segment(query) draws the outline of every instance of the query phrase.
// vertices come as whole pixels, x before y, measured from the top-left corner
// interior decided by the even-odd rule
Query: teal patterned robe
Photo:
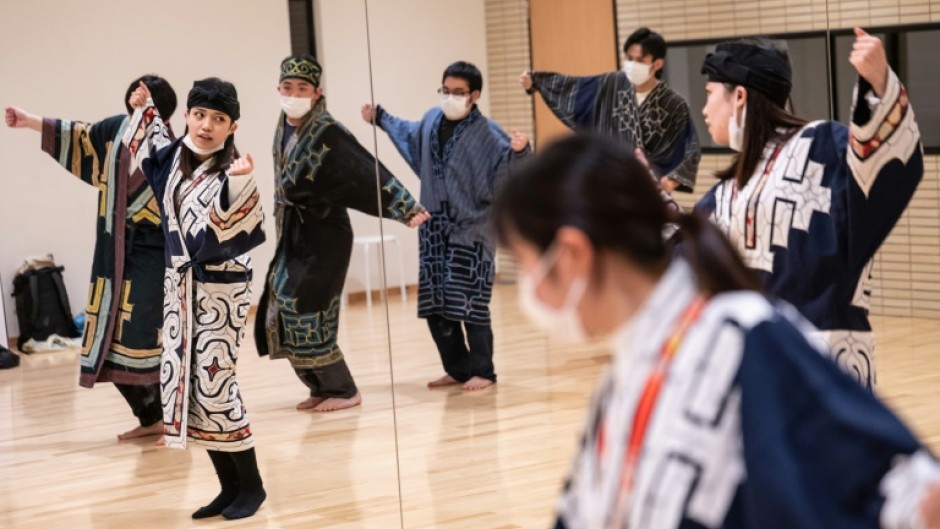
[[[275,212],[278,239],[276,253],[269,269],[264,293],[259,304],[254,338],[260,355],[289,359],[294,368],[308,368],[328,366],[343,361],[343,354],[337,343],[340,302],[353,245],[353,233],[347,209],[351,208],[364,213],[407,223],[425,210],[384,166],[379,165],[381,197],[377,196],[376,159],[359,144],[353,135],[327,112],[322,99],[285,143],[285,116],[281,114],[273,147],[276,183]],[[380,197],[383,209],[377,210]]]

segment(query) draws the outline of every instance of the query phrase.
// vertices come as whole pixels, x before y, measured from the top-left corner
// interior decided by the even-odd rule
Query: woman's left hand
[[[250,153],[246,153],[245,157],[239,158],[234,161],[229,168],[228,173],[231,176],[241,176],[251,174],[253,170],[253,159]]]
[[[850,63],[855,67],[861,77],[870,83],[876,96],[882,97],[886,91],[889,67],[882,42],[876,37],[870,35],[861,28],[855,28],[856,39],[849,59]]]

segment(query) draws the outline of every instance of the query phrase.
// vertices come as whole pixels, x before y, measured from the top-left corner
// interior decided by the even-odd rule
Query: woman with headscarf
[[[881,41],[858,28],[850,61],[859,73],[850,125],[828,121],[805,122],[786,109],[793,81],[787,53],[768,39],[752,39],[722,44],[706,58],[701,71],[707,76],[706,90],[708,97],[703,113],[713,141],[739,152],[730,166],[717,174],[721,181],[697,204],[721,227],[751,269],[757,273],[769,293],[793,304],[816,328],[834,360],[862,384],[870,388],[875,384],[872,331],[868,316],[873,258],[909,203],[924,172],[921,138],[904,86],[889,67]]]
[[[247,252],[264,242],[260,198],[252,172],[253,164],[250,154],[236,159],[234,136],[241,110],[234,85],[215,77],[195,82],[187,98],[186,131],[182,138],[171,142],[165,125],[144,84],[129,97],[135,112],[123,140],[152,187],[160,207],[166,241],[164,288],[164,317],[161,380],[165,445],[185,449],[188,440],[207,449],[221,485],[221,492],[212,502],[193,513],[193,519],[219,515],[232,519],[253,516],[266,497],[258,469],[249,422],[235,376],[237,352],[243,338],[250,302],[251,262]]]

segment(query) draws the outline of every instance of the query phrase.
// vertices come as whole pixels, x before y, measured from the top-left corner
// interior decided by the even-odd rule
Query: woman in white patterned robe
[[[188,441],[207,448],[223,489],[217,498],[193,514],[194,519],[221,514],[230,519],[252,516],[266,497],[258,471],[249,422],[235,376],[237,352],[244,335],[250,300],[251,262],[247,252],[264,241],[259,195],[252,173],[251,156],[232,162],[239,109],[236,89],[229,83],[213,78],[196,82],[187,99],[187,130],[182,139],[171,141],[166,127],[143,86],[131,96],[131,103],[136,109],[124,140],[152,187],[160,206],[166,240],[164,291],[164,316],[161,385],[166,446],[185,449]]]

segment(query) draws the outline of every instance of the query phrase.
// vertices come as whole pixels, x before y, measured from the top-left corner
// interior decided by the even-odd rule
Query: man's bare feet
[[[351,398],[346,399],[340,398],[328,398],[313,408],[313,412],[327,412],[350,408],[360,405],[362,401],[361,393],[358,393]]]
[[[155,446],[160,447],[167,447],[165,435],[161,435],[157,440],[155,443]]]
[[[133,429],[118,435],[117,437],[119,441],[123,441],[133,439],[155,435],[162,435],[164,431],[162,422],[159,421],[149,426],[138,426]]]
[[[478,377],[474,376],[462,385],[462,389],[465,391],[478,391],[492,386],[496,383],[486,378]]]
[[[296,410],[305,410],[310,409],[315,407],[321,403],[325,400],[323,397],[310,397],[296,405]]]
[[[449,375],[444,375],[438,379],[428,382],[427,385],[428,388],[435,388],[451,386],[461,384]]]

